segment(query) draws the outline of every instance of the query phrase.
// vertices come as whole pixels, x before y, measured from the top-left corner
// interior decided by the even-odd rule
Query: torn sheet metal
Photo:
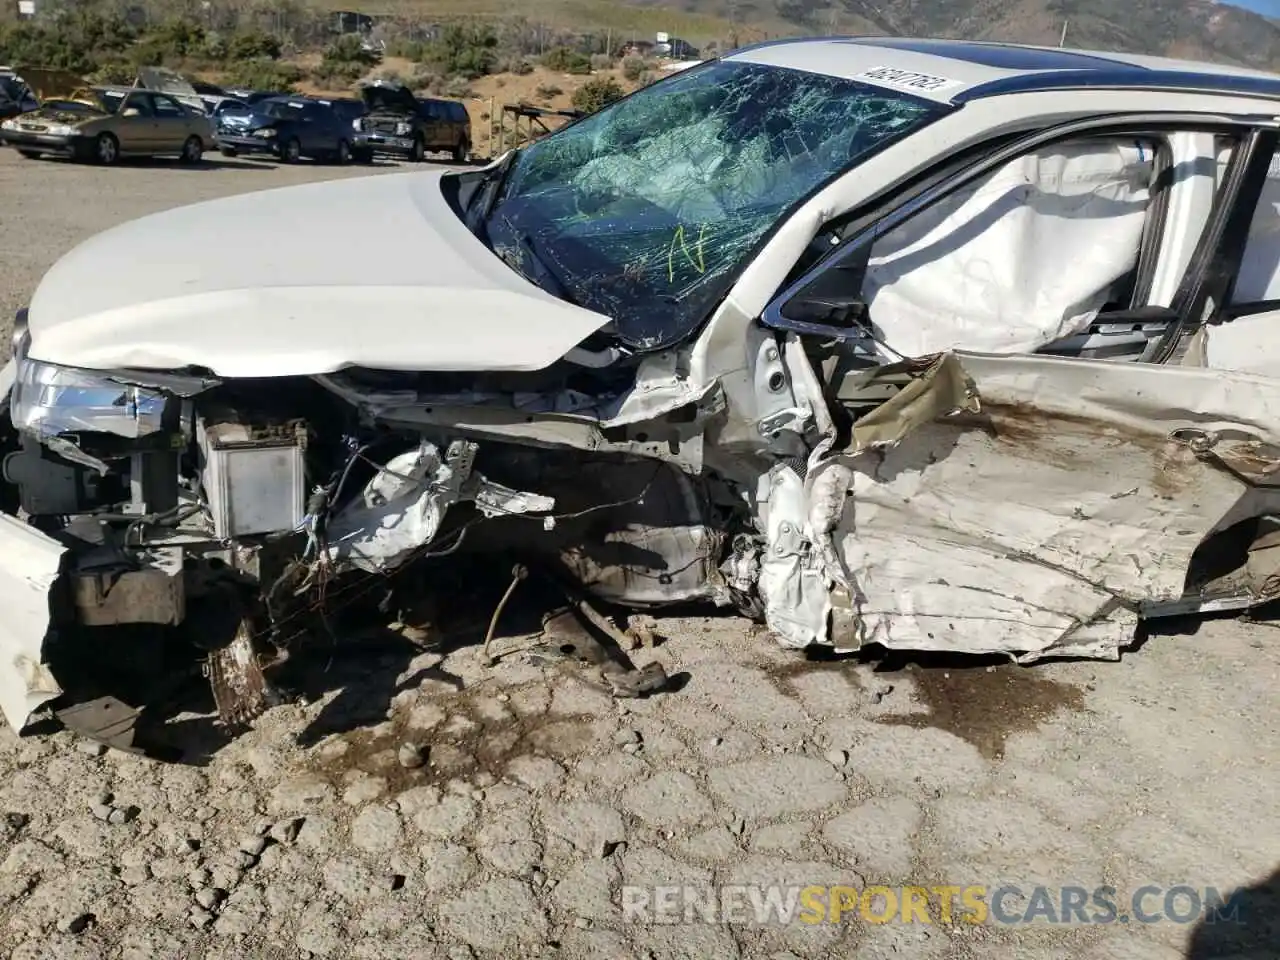
[[[642,607],[659,606],[708,600],[723,605],[729,601],[716,565],[724,542],[723,533],[703,524],[683,525],[632,525],[607,531],[599,541],[577,543],[560,552],[560,561],[578,582],[595,597],[610,602]]]
[[[361,494],[339,511],[326,528],[329,561],[369,572],[383,572],[399,566],[437,536],[449,507],[461,501],[471,501],[487,516],[546,512],[554,508],[554,498],[509,489],[472,471],[477,445],[466,441],[454,441],[443,456],[435,445],[424,440],[419,447],[394,457],[380,469]],[[466,528],[442,549],[457,548]]]
[[[63,545],[15,517],[0,512],[0,606],[4,611],[4,620],[0,630],[0,661],[11,669],[0,670],[0,707],[12,729],[18,732],[25,727],[31,714],[44,704],[60,695],[62,690],[45,663],[45,643],[51,632],[51,598],[67,551]]]
[[[608,458],[588,459],[573,457],[564,473],[543,473],[544,480],[557,495],[560,518],[551,545],[555,561],[581,589],[598,599],[639,608],[702,601],[725,605],[731,598],[717,565],[723,552],[724,533],[712,518],[704,485],[677,468],[655,463],[651,469],[631,461]],[[531,549],[546,549],[530,543]]]
[[[1249,478],[1269,477],[1280,457],[1280,382],[1201,369],[1048,358],[958,354],[955,358],[981,409],[924,421],[905,416],[899,442],[841,454],[812,467],[805,483],[809,514],[803,539],[818,546],[824,540],[819,508],[841,514],[832,535],[841,569],[828,571],[838,605],[830,610],[837,627],[828,641],[844,649],[874,642],[893,648],[1021,655],[1024,660],[1049,655],[1115,656],[1132,638],[1140,604],[1182,598],[1193,552],[1252,492]],[[769,621],[777,632],[797,638],[795,615],[817,636],[827,626],[801,590],[787,619],[774,612]],[[956,378],[934,376],[934,391],[955,391]],[[956,398],[951,393],[932,407],[947,410]],[[930,409],[921,396],[904,410]],[[831,484],[831,471],[844,471],[844,483]],[[847,611],[838,607],[847,590]]]
[[[858,418],[852,429],[851,443],[846,452],[852,453],[895,444],[919,426],[960,410],[978,414],[979,407],[974,388],[954,354],[942,354],[872,368],[862,376],[846,378],[841,384],[836,398],[855,402],[878,388],[889,386],[893,391],[889,398],[867,414]]]
[[[590,418],[582,408],[568,414],[557,409],[552,397],[540,396],[549,403],[514,407],[510,403],[474,406],[469,402],[451,406],[438,403],[436,397],[411,391],[370,391],[340,376],[316,376],[313,380],[358,408],[367,419],[389,426],[417,430],[429,426],[480,438],[512,441],[550,448],[568,448],[591,452],[605,450],[663,460],[694,473],[702,471],[704,454],[702,419],[722,410],[722,400],[715,391],[707,391],[699,408],[699,417],[689,421],[644,423],[627,434],[635,439],[606,440],[601,422]]]
[[[1197,332],[1193,350],[1188,351],[1188,364],[1195,364],[1221,370],[1275,377],[1280,377],[1280,341],[1273,335],[1280,321],[1280,311],[1269,311],[1236,318],[1224,323],[1205,327]]]
[[[816,498],[797,466],[784,464],[774,467],[763,481],[766,487],[759,499],[768,506],[764,521],[766,549],[760,559],[758,588],[767,624],[783,645],[799,648],[827,642],[828,624],[831,613],[831,582],[834,571],[813,546],[816,536],[809,518],[809,506]]]

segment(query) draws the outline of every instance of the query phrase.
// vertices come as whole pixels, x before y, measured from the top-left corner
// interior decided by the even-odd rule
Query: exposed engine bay
[[[211,644],[209,673],[220,714],[225,723],[247,722],[270,702],[269,689],[255,666],[284,661],[291,645],[320,630],[319,619],[408,566],[480,551],[545,571],[575,595],[638,608],[705,600],[759,614],[751,598],[750,548],[730,549],[731,531],[749,529],[749,514],[722,483],[686,472],[699,461],[705,407],[694,404],[666,419],[665,435],[590,426],[581,415],[561,425],[544,413],[573,414],[615,400],[619,377],[634,377],[634,370],[595,370],[564,362],[536,374],[398,374],[356,369],[312,379],[228,380],[157,376],[144,385],[27,360],[20,334],[15,349],[16,380],[10,393],[3,475],[17,502],[6,506],[68,548],[70,602],[78,629],[137,624],[188,628],[200,601],[237,608],[240,627],[231,635],[188,629],[197,644]],[[466,428],[432,424],[433,419],[458,419],[457,408],[472,412]]]

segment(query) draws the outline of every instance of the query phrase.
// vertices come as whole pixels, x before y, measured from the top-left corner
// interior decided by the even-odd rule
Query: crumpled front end
[[[358,599],[394,590],[401,571],[482,553],[537,569],[568,588],[576,609],[597,600],[641,609],[683,602],[737,603],[721,571],[729,516],[746,513],[709,484],[702,468],[704,432],[725,413],[713,390],[691,396],[671,384],[647,392],[655,402],[633,401],[634,375],[564,361],[534,373],[422,374],[349,369],[337,374],[263,380],[72,368],[30,358],[28,333],[21,323],[4,414],[3,490],[9,501],[0,514],[0,597],[20,612],[0,627],[0,645],[13,669],[0,669],[0,706],[15,729],[48,700],[115,704],[115,713],[137,713],[138,698],[94,686],[111,672],[97,669],[94,652],[115,649],[117,662],[134,656],[131,645],[162,634],[202,659],[220,715],[229,724],[245,724],[275,701],[267,673]],[[78,721],[120,726],[102,710],[74,713]],[[102,630],[124,644],[111,649]]]

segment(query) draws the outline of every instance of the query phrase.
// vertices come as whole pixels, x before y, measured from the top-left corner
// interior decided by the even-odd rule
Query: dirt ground
[[[476,647],[502,583],[480,584],[441,608],[438,631],[314,638],[282,679],[290,698],[230,742],[211,722],[208,697],[194,684],[167,732],[185,750],[184,763],[161,764],[83,743],[65,731],[19,737],[0,729],[0,951],[13,958],[359,958],[856,958],[860,960],[1160,960],[1280,957],[1280,821],[1275,763],[1280,755],[1280,635],[1273,626],[1227,619],[1157,633],[1118,663],[1072,663],[1020,669],[978,662],[806,661],[741,619],[687,616],[659,621],[660,644],[635,656],[660,660],[679,688],[648,700],[615,701],[595,685],[591,671],[521,640],[545,599],[530,585],[500,633],[506,654],[494,668],[481,664]],[[23,160],[0,150],[4,316],[27,301],[43,270],[78,241],[112,225],[166,207],[250,190],[371,171],[226,161],[191,170],[160,163],[101,169]],[[661,921],[621,909],[661,887],[756,891],[776,887],[841,886],[852,906],[839,923]],[[884,921],[885,892],[859,900],[857,891],[876,886],[980,886],[1001,915],[975,925],[937,909]],[[1061,922],[1063,894],[1114,887],[1112,922],[1093,903]],[[1235,912],[1205,923],[1194,902],[1252,887]],[[334,237],[335,244],[379,243],[380,237]]]

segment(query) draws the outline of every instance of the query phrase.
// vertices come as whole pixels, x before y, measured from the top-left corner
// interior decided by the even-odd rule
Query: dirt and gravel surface
[[[852,957],[864,960],[1158,960],[1280,957],[1275,871],[1280,855],[1276,762],[1280,754],[1280,635],[1272,626],[1223,619],[1153,637],[1118,664],[1072,663],[1025,669],[977,663],[807,662],[740,619],[689,616],[658,621],[659,644],[634,656],[662,661],[679,688],[647,700],[615,701],[574,658],[532,655],[522,638],[544,598],[530,585],[505,621],[497,666],[482,665],[476,647],[502,583],[451,590],[435,616],[379,635],[318,637],[288,665],[287,700],[230,741],[210,720],[208,698],[196,684],[169,728],[186,762],[159,764],[53,732],[21,738],[0,730],[0,945],[11,958],[358,958],[371,960],[448,957]],[[81,238],[123,220],[184,202],[361,171],[228,163],[190,170],[155,163],[109,170],[23,161],[0,150],[4,313],[24,303],[46,267]],[[1024,912],[1037,884],[1050,888],[1052,911],[1041,900],[1036,924],[933,922],[877,922],[880,897],[838,923],[649,923],[622,915],[623,887],[722,885],[1017,885],[1024,896],[1003,899],[1004,916]],[[1045,923],[1061,910],[1060,888],[1114,886],[1121,913],[1113,923]],[[1187,890],[1165,903],[1167,888],[1256,888],[1234,922],[1197,923]],[[1130,916],[1129,897],[1147,885],[1161,888]],[[1169,908],[1187,921],[1143,922]]]

